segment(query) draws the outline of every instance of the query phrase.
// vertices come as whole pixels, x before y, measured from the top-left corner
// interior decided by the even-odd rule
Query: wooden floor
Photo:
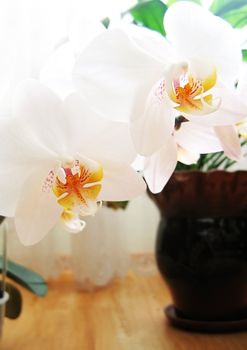
[[[209,335],[189,333],[175,329],[168,325],[163,314],[163,306],[169,303],[169,295],[165,286],[158,275],[150,277],[143,277],[132,275],[127,276],[124,280],[117,280],[107,287],[92,293],[79,292],[70,276],[65,275],[62,279],[56,282],[50,283],[49,295],[41,299],[34,296],[23,289],[24,305],[23,313],[18,320],[5,320],[4,334],[0,349],[7,350],[162,350],[247,350],[247,332],[224,335]]]

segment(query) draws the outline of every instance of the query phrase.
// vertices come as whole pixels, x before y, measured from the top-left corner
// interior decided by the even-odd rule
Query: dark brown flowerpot
[[[155,195],[149,194],[160,209],[161,217],[156,244],[156,257],[159,270],[170,288],[176,312],[180,316],[188,319],[206,321],[236,320],[247,318],[247,172],[241,171],[231,173],[223,171],[216,171],[205,173],[197,171],[175,173],[161,193]]]

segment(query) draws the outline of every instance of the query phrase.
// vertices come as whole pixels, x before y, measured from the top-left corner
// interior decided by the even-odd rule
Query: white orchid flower
[[[44,237],[60,218],[70,232],[78,232],[83,228],[84,224],[80,217],[87,215],[93,215],[97,209],[97,203],[102,200],[109,201],[127,200],[139,195],[145,191],[145,184],[141,177],[132,169],[130,165],[136,156],[126,124],[106,120],[98,115],[76,94],[71,94],[62,102],[51,90],[34,80],[27,80],[20,85],[13,100],[13,118],[8,118],[0,127],[0,158],[1,162],[0,177],[0,214],[9,217],[14,216],[16,229],[20,239],[25,245],[35,244]]]
[[[80,92],[90,101],[94,103],[94,107],[115,119],[125,119],[130,115],[130,126],[134,144],[139,154],[146,156],[146,169],[144,173],[148,183],[160,183],[156,186],[151,185],[152,190],[157,191],[165,184],[175,167],[177,157],[184,160],[184,147],[176,141],[175,120],[181,115],[189,120],[186,129],[191,126],[193,135],[197,134],[197,141],[204,137],[208,140],[207,132],[214,141],[211,147],[206,148],[210,152],[224,149],[227,155],[235,159],[239,158],[241,151],[238,139],[235,134],[233,125],[245,115],[246,107],[234,90],[242,58],[239,42],[236,38],[236,33],[228,23],[192,2],[178,2],[169,8],[165,15],[164,24],[167,35],[167,40],[156,32],[135,26],[129,26],[122,29],[111,29],[98,36],[79,55],[74,68],[74,80]],[[188,153],[194,159],[199,147],[196,142]],[[217,135],[221,144],[219,150],[219,141],[214,140]]]

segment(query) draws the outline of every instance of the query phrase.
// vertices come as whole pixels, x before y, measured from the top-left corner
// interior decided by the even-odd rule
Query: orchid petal
[[[113,162],[107,160],[103,162],[104,174],[102,185],[102,189],[99,195],[99,200],[108,201],[123,201],[132,199],[144,193],[146,189],[146,186],[144,181],[140,175],[136,173],[136,171],[129,166],[125,165],[120,162],[119,163]]]
[[[9,163],[11,164],[6,164],[0,168],[0,179],[1,177],[0,190],[1,195],[0,198],[0,209],[1,215],[9,217],[13,217],[14,216],[18,200],[20,196],[23,185],[27,178],[29,177],[33,170],[33,168],[31,167],[24,166],[21,164],[18,165],[13,163]]]
[[[241,156],[241,148],[240,141],[236,127],[232,126],[221,126],[219,127],[215,127],[215,131],[218,136],[220,140],[225,153],[229,158],[235,160],[239,160]]]
[[[137,92],[130,126],[133,140],[138,153],[145,156],[150,155],[162,147],[166,140],[170,138],[174,129],[175,121],[175,114],[170,100],[165,91],[165,85],[163,80],[161,80],[150,89],[149,85],[145,88],[141,89]]]
[[[64,102],[64,109],[69,125],[67,129],[68,136],[70,140],[74,140],[73,142],[74,152],[86,154],[93,159],[99,159],[107,157],[118,162],[120,158],[124,163],[131,163],[134,159],[136,155],[131,139],[129,129],[127,123],[107,120],[100,115],[88,105],[87,101],[77,94],[71,94]]]
[[[107,159],[114,161],[119,161],[120,159],[122,163],[129,164],[133,162],[137,154],[133,145],[128,124],[123,122],[116,122],[110,121],[105,127],[100,134],[97,135],[97,139],[93,141],[93,140],[87,145],[91,148],[88,151],[89,154],[93,154],[100,159],[107,157]]]
[[[147,158],[144,171],[144,177],[147,183],[149,188],[152,193],[160,193],[168,181],[175,169],[177,162],[177,146],[172,136],[167,142],[166,142],[165,146],[151,156]]]
[[[145,161],[145,157],[138,155],[137,156],[134,161],[133,161],[131,165],[134,170],[141,172],[144,170]]]
[[[178,153],[177,155],[178,161],[184,164],[189,165],[197,163],[198,159],[199,161],[200,154],[198,153],[189,151],[184,148],[180,146],[178,146]]]
[[[174,136],[176,141],[179,145],[192,153],[196,150],[199,154],[208,153],[222,151],[222,146],[216,134],[214,129],[211,127],[202,126],[191,122],[184,122],[179,129],[175,132]]]
[[[54,154],[48,149],[41,144],[27,124],[20,120],[15,118],[9,118],[6,120],[1,120],[0,127],[1,134],[0,143],[0,149],[3,150],[0,154],[0,162],[2,165],[0,168],[0,193],[1,191],[0,204],[1,214],[7,216],[14,216],[17,200],[24,182],[30,175],[36,167],[44,166],[54,158]]]
[[[79,90],[95,108],[100,111],[108,118],[120,120],[127,120],[131,111],[134,100],[135,92],[145,81],[151,81],[151,86],[162,77],[164,65],[142,50],[128,36],[125,32],[119,29],[113,29],[101,34],[90,43],[81,53],[76,62],[73,73],[75,83]]]
[[[22,192],[19,198],[15,216],[15,224],[17,233],[21,242],[25,245],[32,245],[38,242],[54,227],[60,216],[63,210],[63,208],[59,206],[54,195],[50,192],[41,191],[46,177],[50,169],[49,167],[43,168],[36,169],[36,170],[24,183]]]
[[[24,182],[30,175],[36,167],[45,166],[47,162],[56,157],[53,152],[43,145],[33,132],[28,124],[18,118],[9,118],[6,120],[1,120],[0,127],[1,136],[0,141],[0,148],[2,151],[0,154],[0,163],[2,164],[0,168],[0,190],[1,194],[0,201],[0,208],[1,215],[8,216],[14,216],[15,209],[20,192]]]
[[[72,69],[75,63],[75,58],[73,54],[72,48],[70,43],[65,43],[56,49],[52,55],[48,59],[45,65],[42,69],[40,73],[40,80],[43,84],[47,86],[56,93],[63,99],[75,90],[74,84],[72,78]]]
[[[129,36],[135,43],[138,47],[151,56],[156,60],[160,61],[161,64],[169,64],[173,62],[176,57],[175,57],[173,48],[163,35],[153,30],[133,24],[122,24],[122,28]]]
[[[189,58],[202,58],[206,61],[208,61],[215,65],[217,70],[227,84],[233,87],[239,72],[239,66],[242,60],[240,47],[236,32],[233,29],[230,24],[194,3],[184,1],[176,3],[167,10],[164,19],[164,26],[169,40],[177,51],[178,55]]]
[[[39,139],[35,134],[29,124],[19,118],[6,118],[1,119],[0,128],[1,135],[0,142],[0,149],[5,151],[0,153],[0,163],[5,165],[1,167],[1,169],[7,166],[12,164],[21,165],[39,165],[43,162],[55,156],[54,152],[48,148]]]
[[[13,114],[23,122],[27,123],[42,144],[54,152],[59,154],[67,152],[66,138],[67,120],[61,116],[63,115],[62,107],[62,103],[56,95],[52,91],[35,80],[29,79],[20,84],[17,89],[13,105]]]
[[[79,54],[84,47],[95,37],[96,37],[106,30],[106,29],[103,24],[99,21],[93,20],[91,17],[90,19],[84,15],[84,17],[80,14],[73,19],[69,32],[69,39],[73,49],[73,51],[75,55]]]

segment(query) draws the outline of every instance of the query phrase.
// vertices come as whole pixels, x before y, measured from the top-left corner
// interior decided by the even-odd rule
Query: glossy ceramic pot
[[[209,321],[232,320],[247,318],[247,172],[241,171],[231,173],[223,171],[204,173],[197,171],[191,172],[179,172],[174,174],[162,192],[156,195],[149,194],[160,209],[161,217],[156,244],[156,258],[158,267],[170,289],[176,311],[182,317],[197,320]]]

